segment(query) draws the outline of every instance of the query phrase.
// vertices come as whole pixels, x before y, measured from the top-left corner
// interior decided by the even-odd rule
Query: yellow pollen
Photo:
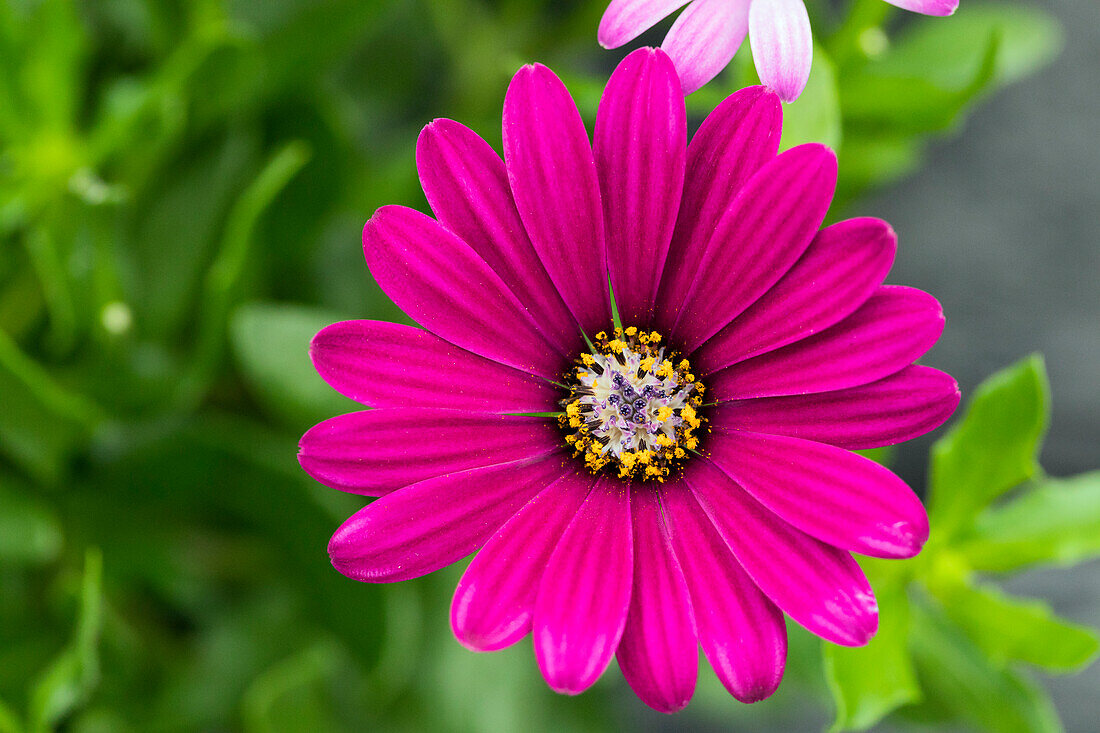
[[[632,326],[625,329],[625,333],[627,336],[634,337],[638,332],[638,328]]]
[[[589,367],[593,366],[595,363],[595,358],[592,354],[588,353],[581,354],[581,359],[584,364]]]
[[[639,365],[640,369],[647,371],[651,370],[655,362],[655,358],[653,356],[649,356],[642,360]]]
[[[666,422],[672,415],[674,411],[672,407],[668,406],[663,406],[657,410],[656,418],[661,422]]]
[[[613,352],[617,354],[622,352],[627,346],[627,344],[619,339],[616,339],[609,342],[608,346]]]

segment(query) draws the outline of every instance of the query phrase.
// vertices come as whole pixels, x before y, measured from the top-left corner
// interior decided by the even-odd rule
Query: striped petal
[[[681,78],[684,94],[691,94],[716,77],[731,61],[748,33],[748,17],[750,0],[695,0],[676,20],[664,40],[662,47],[674,61]]]
[[[600,22],[597,35],[598,41],[604,48],[616,48],[631,41],[691,0],[611,0]]]
[[[800,96],[808,80],[812,64],[813,42],[809,19],[803,0],[752,0],[749,15],[749,33],[754,62],[759,76],[764,85],[774,90],[784,102],[792,102]]]

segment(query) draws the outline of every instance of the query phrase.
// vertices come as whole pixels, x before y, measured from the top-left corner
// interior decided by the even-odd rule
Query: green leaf
[[[921,697],[907,644],[908,638],[908,601],[901,585],[876,585],[876,595],[879,604],[880,624],[877,634],[867,646],[859,648],[842,647],[827,643],[823,645],[826,679],[836,707],[836,715],[831,731],[866,730],[899,706],[919,701]]]
[[[22,733],[23,729],[18,716],[7,704],[0,700],[0,733]]]
[[[1048,479],[1006,504],[989,509],[979,517],[972,531],[955,548],[973,568],[985,571],[1000,572],[1017,569],[1039,563],[1071,565],[1100,555],[1100,470],[1066,479]]]
[[[963,721],[978,728],[996,733],[1043,733],[1062,730],[1057,714],[1047,694],[1040,688],[1014,673],[991,663],[977,646],[938,609],[915,601],[911,606],[911,623],[910,646],[925,702],[905,710],[906,715],[927,722]]]
[[[1054,672],[1068,672],[1078,670],[1095,658],[1100,642],[1094,630],[1059,618],[1042,602],[1009,597],[992,587],[976,587],[963,583],[929,584],[930,591],[941,601],[948,617],[965,632],[990,660],[1001,664],[1016,661],[1030,663]]]
[[[343,319],[337,314],[319,309],[289,304],[253,303],[242,306],[234,313],[230,326],[231,341],[237,362],[248,385],[256,398],[272,414],[296,429],[305,429],[311,424],[334,415],[364,408],[359,404],[341,396],[325,383],[314,369],[309,356],[309,344],[315,334],[325,326]]]
[[[318,643],[270,668],[256,678],[245,692],[242,701],[242,716],[244,720],[244,730],[248,733],[282,733],[342,730],[335,716],[328,691],[338,673],[338,652],[330,643]]]
[[[842,137],[842,126],[840,105],[838,94],[835,67],[823,48],[815,44],[812,70],[805,89],[798,100],[784,107],[782,135],[780,145],[781,151],[803,143],[820,142],[836,150],[840,148]]]
[[[4,477],[0,475],[0,563],[45,563],[55,559],[62,548],[62,530],[57,518],[47,506],[20,490]]]
[[[963,418],[948,434],[933,446],[930,476],[929,515],[941,538],[950,538],[974,521],[975,515],[1001,495],[1030,478],[1039,470],[1038,453],[1048,423],[1049,389],[1044,363],[1040,356],[1033,355],[992,376],[977,389]]]
[[[943,89],[959,89],[966,86],[981,63],[981,41],[999,35],[1000,42],[995,62],[994,82],[998,85],[1012,83],[1044,67],[1057,57],[1063,44],[1062,30],[1056,20],[1048,13],[1035,6],[1006,2],[977,2],[967,0],[949,22],[917,22],[895,45],[880,67],[884,73],[901,74],[915,72]]]
[[[86,554],[75,638],[36,681],[30,694],[30,730],[35,731],[51,730],[87,702],[99,679],[98,643],[102,621],[102,556],[98,550],[89,549]]]

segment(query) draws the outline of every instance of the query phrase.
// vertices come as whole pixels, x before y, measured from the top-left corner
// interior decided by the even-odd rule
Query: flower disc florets
[[[689,362],[666,348],[659,333],[643,331],[633,326],[625,329],[616,328],[610,337],[602,331],[595,335],[592,353],[582,353],[566,377],[569,395],[560,402],[564,410],[558,422],[567,433],[565,439],[591,472],[614,471],[622,478],[663,482],[672,475],[697,447],[705,419],[700,413],[705,389],[692,372]]]

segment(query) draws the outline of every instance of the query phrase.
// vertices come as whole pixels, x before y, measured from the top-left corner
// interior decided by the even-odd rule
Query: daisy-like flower
[[[300,464],[316,479],[337,489],[379,498],[348,519],[333,535],[328,549],[335,568],[355,580],[383,583],[419,577],[476,552],[453,598],[451,621],[459,642],[474,650],[498,650],[532,634],[537,663],[552,689],[573,695],[591,686],[614,657],[640,699],[660,711],[686,706],[695,686],[699,645],[730,693],[744,702],[766,698],[778,687],[786,656],[785,614],[835,644],[864,645],[878,628],[875,595],[851,552],[894,559],[918,554],[930,528],[918,497],[889,470],[850,451],[903,441],[942,424],[959,402],[955,383],[947,374],[911,363],[931,347],[944,327],[939,303],[921,290],[881,284],[895,256],[895,233],[880,219],[849,219],[819,231],[835,188],[836,157],[822,145],[802,145],[778,155],[780,100],[762,87],[741,90],[716,108],[687,146],[684,98],[673,63],[661,50],[641,49],[629,55],[612,75],[599,107],[593,145],[565,85],[543,65],[522,67],[507,90],[503,119],[504,161],[474,132],[451,120],[435,120],[419,136],[416,163],[434,218],[401,206],[383,206],[364,226],[366,264],[379,285],[422,329],[376,321],[349,321],[327,327],[315,337],[311,353],[319,373],[338,391],[376,409],[334,417],[307,431],[300,444]],[[609,285],[623,326],[616,327]]]
[[[809,18],[803,0],[611,0],[598,28],[598,40],[605,48],[616,48],[629,42],[686,4],[665,38],[662,47],[673,59],[682,79],[685,95],[694,92],[715,77],[732,59],[747,36],[750,40],[755,66],[762,82],[777,93],[784,102],[791,102],[798,98],[807,83],[812,62],[813,44]],[[892,5],[926,15],[945,16],[954,14],[960,0],[884,0]]]

